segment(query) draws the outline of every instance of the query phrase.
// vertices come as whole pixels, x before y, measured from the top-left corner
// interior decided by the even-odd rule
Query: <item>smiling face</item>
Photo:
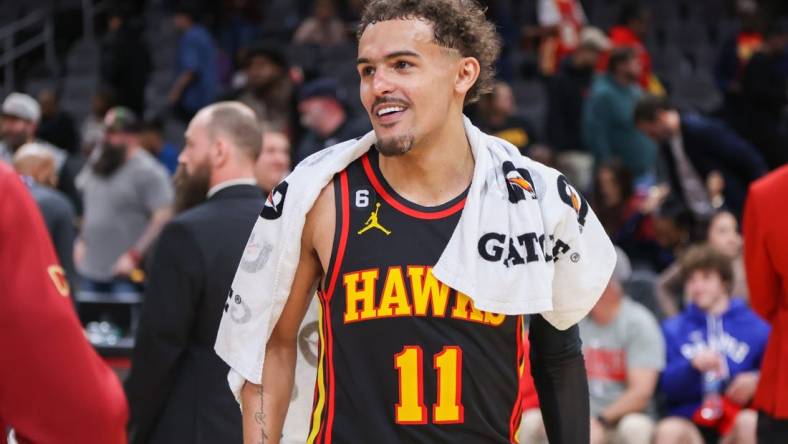
[[[282,133],[275,132],[264,135],[262,149],[255,165],[255,175],[258,183],[265,191],[270,192],[285,176],[288,173],[290,165],[290,144],[286,135]]]
[[[478,76],[478,63],[474,58],[461,58],[458,51],[442,47],[435,42],[432,25],[426,21],[418,19],[403,19],[377,22],[367,27],[359,40],[358,67],[360,78],[360,96],[378,138],[377,149],[385,156],[402,155],[424,142],[441,134],[451,114],[462,110],[464,96]],[[469,62],[477,67],[469,83],[464,72]]]
[[[722,253],[732,258],[736,257],[740,254],[742,240],[740,235],[737,230],[737,220],[730,212],[723,212],[713,217],[708,229],[708,240],[709,244]]]
[[[729,291],[719,273],[713,270],[707,269],[699,269],[692,272],[688,277],[685,283],[685,292],[689,300],[705,312],[715,312],[720,306],[724,306],[727,302],[729,298]]]

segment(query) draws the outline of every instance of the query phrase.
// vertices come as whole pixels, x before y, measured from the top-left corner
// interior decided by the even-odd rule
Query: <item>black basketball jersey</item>
[[[320,306],[319,326],[320,340],[316,394],[307,443],[516,443],[521,414],[519,384],[524,356],[522,345],[522,317],[495,314],[476,310],[468,296],[447,287],[432,276],[431,268],[439,259],[459,219],[465,200],[464,194],[439,207],[421,207],[397,195],[380,174],[377,150],[371,150],[334,178],[337,221],[333,249],[324,288],[319,292]]]

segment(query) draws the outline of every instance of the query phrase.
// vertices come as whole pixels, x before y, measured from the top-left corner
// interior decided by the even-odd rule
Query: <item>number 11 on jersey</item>
[[[423,352],[420,346],[405,346],[402,351],[394,356],[395,366],[398,372],[399,384],[399,402],[395,407],[395,421],[399,424],[427,424],[427,410],[424,403],[423,362]],[[433,406],[432,424],[449,424],[462,423],[464,419],[464,411],[461,401],[462,373],[462,350],[456,346],[445,346],[442,351],[433,357],[433,367],[437,373],[437,401]]]

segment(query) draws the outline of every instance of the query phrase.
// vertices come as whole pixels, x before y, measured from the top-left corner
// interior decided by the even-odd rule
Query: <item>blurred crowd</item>
[[[487,0],[487,14],[498,24],[504,46],[494,90],[465,111],[477,126],[514,144],[526,155],[562,171],[585,194],[619,251],[619,264],[607,290],[581,327],[590,386],[593,442],[650,443],[755,442],[756,415],[751,406],[770,327],[750,309],[740,226],[750,183],[788,162],[786,111],[788,95],[788,27],[772,3],[743,0],[728,3],[728,17],[738,23],[704,67],[713,73],[721,102],[713,110],[681,105],[680,86],[656,75],[649,45],[655,2],[613,2],[606,6],[617,19],[610,29],[597,28],[583,9],[591,2],[576,0],[541,0],[530,2]],[[101,39],[101,82],[92,98],[92,112],[81,123],[59,108],[57,90],[44,89],[35,96],[12,92],[2,103],[0,158],[21,174],[40,209],[73,293],[150,294],[146,284],[157,239],[173,217],[204,204],[212,195],[221,160],[205,165],[194,160],[206,128],[193,127],[202,108],[235,100],[249,107],[264,131],[258,142],[233,139],[235,144],[252,147],[246,171],[227,178],[257,185],[262,199],[302,159],[323,148],[364,134],[372,128],[356,94],[355,25],[364,2],[322,0],[289,2],[240,0],[219,2],[163,2],[172,25],[178,30],[177,69],[162,109],[146,107],[145,93],[152,62],[137,19],[141,9],[118,3],[109,10],[107,32]],[[82,322],[103,321],[121,326],[124,334],[145,337],[125,316],[76,303]],[[523,426],[524,442],[546,442],[538,410],[527,410]],[[526,86],[547,99],[538,120],[518,110],[528,106],[531,90],[517,89]],[[243,131],[214,115],[211,122],[227,131]],[[180,125],[186,138],[170,137],[166,125]]]

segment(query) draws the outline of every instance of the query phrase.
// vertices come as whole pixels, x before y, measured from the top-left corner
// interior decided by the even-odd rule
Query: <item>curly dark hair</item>
[[[501,49],[501,42],[494,25],[486,19],[484,9],[474,0],[372,0],[367,4],[362,15],[357,34],[359,40],[367,27],[378,22],[401,19],[422,19],[432,24],[435,42],[442,47],[458,50],[462,57],[475,57],[480,65],[480,75],[466,95],[464,105],[477,101],[482,95],[491,91],[495,74],[494,66]]]

